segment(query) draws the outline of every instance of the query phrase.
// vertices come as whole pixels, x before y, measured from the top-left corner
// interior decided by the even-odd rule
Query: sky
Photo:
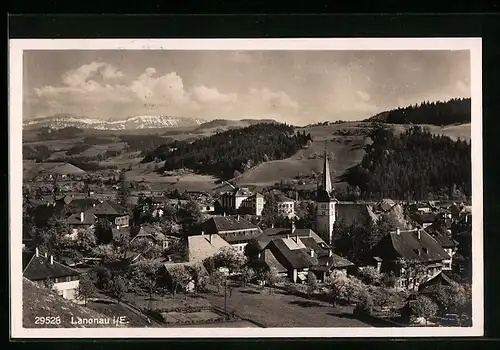
[[[193,51],[151,50],[126,51],[120,50],[41,50],[23,52],[23,116],[25,120],[64,113],[108,120],[138,115],[163,115],[212,119],[270,118],[297,125],[302,125],[329,120],[358,120],[367,118],[385,110],[427,101],[446,100],[459,97],[470,97],[470,55],[468,51],[305,51],[217,51],[199,50]]]

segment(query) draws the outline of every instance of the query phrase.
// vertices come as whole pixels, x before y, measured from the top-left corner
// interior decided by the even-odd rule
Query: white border
[[[253,338],[260,337],[269,338],[292,337],[299,338],[363,337],[465,337],[484,335],[483,324],[483,248],[482,147],[482,50],[480,38],[337,38],[333,39],[16,39],[9,42],[10,57],[9,86],[10,108],[9,112],[10,224],[10,262],[11,302],[11,338],[193,338]],[[192,328],[189,333],[186,328],[131,328],[123,329],[113,328],[91,329],[27,329],[22,327],[22,261],[20,252],[22,243],[21,229],[22,225],[22,142],[23,50],[71,50],[157,50],[161,49],[178,50],[470,50],[471,72],[472,119],[471,136],[472,141],[473,225],[472,247],[473,251],[473,327],[465,328],[450,327],[367,328]]]

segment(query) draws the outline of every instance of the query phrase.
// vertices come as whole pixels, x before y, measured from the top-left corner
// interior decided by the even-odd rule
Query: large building
[[[316,230],[321,237],[329,244],[332,242],[332,236],[333,226],[335,222],[335,216],[336,208],[335,208],[337,201],[331,193],[332,187],[327,148],[327,143],[325,142],[324,164],[323,169],[321,186],[317,193],[316,202],[317,206],[316,213]]]

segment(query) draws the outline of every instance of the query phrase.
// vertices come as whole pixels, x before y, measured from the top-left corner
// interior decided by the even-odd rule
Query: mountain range
[[[105,120],[68,114],[59,114],[55,115],[39,118],[23,122],[23,129],[36,129],[41,128],[60,129],[72,127],[83,129],[110,130],[123,130],[144,129],[167,128],[182,127],[197,126],[206,122],[206,120],[200,118],[184,117],[160,116],[147,115],[133,116],[126,117],[122,119],[112,120]]]

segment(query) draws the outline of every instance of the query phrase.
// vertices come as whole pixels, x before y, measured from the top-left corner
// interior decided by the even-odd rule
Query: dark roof
[[[264,261],[269,268],[269,269],[273,269],[277,271],[276,272],[280,273],[287,272],[287,269],[279,262],[275,256],[272,251],[268,249],[264,251]]]
[[[249,230],[258,230],[260,231],[259,227],[242,218],[241,216],[215,216],[205,221],[202,226],[203,230],[207,233],[217,233],[226,231]]]
[[[383,238],[381,240],[372,250],[372,256],[376,256],[380,257],[384,260],[393,260],[398,258],[398,257],[410,260],[414,260],[422,262],[430,262],[443,260],[451,258],[449,256],[435,239],[431,237],[428,233],[421,229],[419,230],[415,230],[395,232],[391,232]],[[418,231],[420,231],[420,240],[418,237]]]
[[[258,241],[261,249],[264,249],[267,244],[274,239],[278,239],[285,238],[288,236],[299,236],[302,242],[304,237],[310,237],[321,247],[322,245],[324,249],[327,249],[328,247],[324,241],[314,231],[310,229],[295,229],[292,234],[291,229],[283,228],[269,228],[264,230],[262,234],[258,237]]]
[[[287,245],[283,241],[283,239],[277,239],[270,242],[266,248],[271,250],[275,255],[282,265],[286,267],[298,269],[303,268],[310,267],[317,264],[317,260],[313,258],[303,249],[289,249]]]
[[[82,222],[81,217],[81,213],[76,213],[71,215],[67,220],[67,224],[72,225],[93,225],[96,221],[96,216],[92,213],[88,211],[87,212],[83,212],[84,217]]]
[[[235,196],[247,196],[247,197],[252,195],[253,194],[250,190],[249,188],[245,187],[243,188],[239,188],[234,191]]]
[[[253,239],[256,239],[263,234],[260,230],[254,230],[256,231],[246,232],[236,232],[222,233],[218,234],[226,241],[231,244],[248,242],[249,241]]]
[[[128,214],[126,208],[116,203],[109,201],[105,201],[96,206],[91,209],[93,213],[97,216],[106,215],[115,215],[119,216],[122,215],[126,215]]]
[[[344,268],[349,267],[354,265],[351,261],[332,252],[331,256],[327,255],[318,257],[317,259],[319,264],[311,268],[314,270],[319,271],[323,270],[328,271],[331,267],[336,268]]]
[[[77,276],[81,273],[54,260],[52,265],[50,262],[50,257],[40,256],[33,255],[31,260],[26,267],[23,272],[23,276],[33,281],[44,280],[48,278],[72,276]]]
[[[439,216],[434,213],[414,213],[416,214],[412,215],[412,219],[419,223],[433,223],[437,221]]]
[[[433,234],[432,237],[444,248],[453,248],[457,246],[459,244],[454,240],[450,237],[451,236],[445,234],[437,233],[438,234]]]
[[[456,282],[445,274],[445,273],[441,271],[441,272],[429,280],[419,285],[419,292],[430,292],[433,288],[431,287],[438,285],[448,286],[451,285]]]
[[[68,196],[66,196],[64,201],[66,204],[67,209],[72,213],[80,212],[85,211],[91,208],[100,204],[100,201],[94,198],[72,198]]]

